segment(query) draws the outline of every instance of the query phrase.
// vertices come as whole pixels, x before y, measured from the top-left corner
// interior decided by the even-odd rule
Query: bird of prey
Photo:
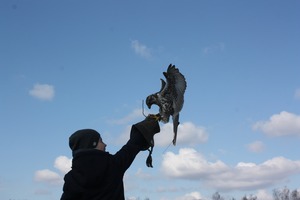
[[[146,105],[148,106],[149,110],[153,104],[156,104],[159,108],[158,120],[160,120],[164,123],[170,122],[169,121],[170,116],[172,116],[174,137],[172,141],[173,145],[176,145],[177,133],[179,122],[179,113],[183,107],[184,101],[184,95],[187,85],[185,78],[179,71],[179,69],[175,67],[175,65],[170,64],[168,67],[167,72],[162,72],[166,79],[166,83],[162,78],[161,81],[161,88],[159,92],[149,95],[146,99]]]

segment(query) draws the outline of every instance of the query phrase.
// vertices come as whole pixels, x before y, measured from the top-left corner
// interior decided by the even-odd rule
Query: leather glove
[[[142,121],[137,123],[132,126],[130,135],[130,139],[128,142],[129,144],[133,144],[139,146],[142,151],[146,150],[150,147],[153,147],[154,145],[154,138],[153,138],[156,133],[160,132],[160,127],[158,121],[156,120],[152,117],[148,116]]]

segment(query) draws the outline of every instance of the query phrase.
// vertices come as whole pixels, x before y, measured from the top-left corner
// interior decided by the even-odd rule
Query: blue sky
[[[188,85],[185,96],[185,103],[181,114],[176,147],[168,145],[172,142],[171,124],[161,124],[161,133],[155,135],[154,168],[147,168],[145,164],[147,152],[140,153],[124,177],[125,195],[128,200],[142,199],[177,200],[210,199],[212,194],[217,191],[226,198],[234,197],[239,198],[246,194],[255,194],[261,199],[270,200],[274,188],[300,189],[300,160],[298,149],[300,138],[300,11],[300,1],[285,1],[169,1],[73,1],[1,0],[0,5],[0,132],[1,136],[0,145],[1,164],[0,169],[0,198],[4,200],[49,200],[60,199],[64,175],[70,168],[71,152],[68,146],[68,137],[79,128],[92,128],[100,131],[110,153],[115,153],[128,139],[130,126],[143,119],[142,102],[150,94],[160,90],[160,79],[169,64],[175,64],[186,77]],[[158,108],[154,107],[150,110],[146,109],[145,113],[156,113]]]

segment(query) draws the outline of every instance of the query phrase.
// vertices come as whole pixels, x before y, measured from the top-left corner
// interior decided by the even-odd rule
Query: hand
[[[154,140],[153,138],[156,133],[160,132],[160,129],[158,121],[153,118],[148,116],[146,119],[140,122],[133,125],[131,130],[129,143],[134,144],[140,146],[141,150],[147,150],[151,145],[153,148],[154,144]]]

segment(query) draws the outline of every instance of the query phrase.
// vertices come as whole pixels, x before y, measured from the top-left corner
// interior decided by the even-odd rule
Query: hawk
[[[183,107],[184,101],[184,95],[187,85],[185,78],[179,71],[179,69],[175,67],[175,65],[170,64],[168,67],[167,72],[162,72],[166,79],[166,83],[162,78],[161,81],[161,88],[159,92],[149,95],[146,99],[146,104],[150,110],[153,104],[156,104],[159,108],[159,113],[157,116],[158,120],[162,121],[164,123],[170,122],[169,121],[170,116],[172,116],[174,137],[172,142],[175,147],[177,136],[177,131],[179,123],[179,113]]]

